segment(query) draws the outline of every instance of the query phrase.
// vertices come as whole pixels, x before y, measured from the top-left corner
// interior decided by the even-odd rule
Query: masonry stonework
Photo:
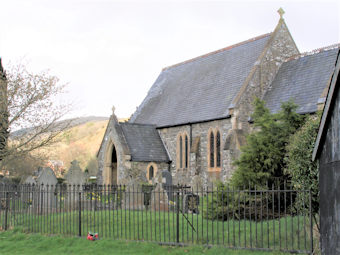
[[[97,182],[100,184],[125,184],[126,178],[129,174],[127,170],[131,167],[131,162],[129,162],[130,156],[125,144],[123,140],[116,127],[118,123],[116,116],[111,116],[110,120],[107,127],[100,149],[98,153],[98,167]],[[116,183],[112,183],[110,180],[111,174],[112,156],[112,152],[114,148],[116,152],[117,162],[116,170],[117,168],[117,176]]]
[[[246,132],[252,132],[251,128],[249,124],[249,118],[254,109],[253,106],[253,102],[256,97],[262,99],[266,92],[270,89],[270,85],[283,62],[290,57],[299,53],[299,52],[290,34],[286,25],[281,19],[269,42],[263,53],[253,68],[252,73],[248,78],[248,80],[244,87],[244,91],[241,92],[240,95],[234,103],[235,105],[233,111],[237,124],[237,128],[245,131]]]
[[[228,132],[231,128],[231,121],[229,117],[227,119],[211,121],[188,125],[184,125],[175,127],[163,128],[158,129],[162,139],[169,152],[172,161],[170,167],[170,171],[173,177],[173,183],[181,185],[190,185],[194,187],[198,186],[200,187],[208,185],[217,180],[225,181],[231,174],[230,169],[230,161],[225,159],[228,158],[228,152],[223,150],[224,142],[226,139]],[[222,163],[221,172],[208,172],[208,165],[207,161],[208,151],[208,133],[211,128],[220,130],[221,136],[221,155]],[[189,133],[189,147],[191,148],[195,140],[199,138],[199,149],[195,152],[190,152],[189,163],[189,169],[181,168],[177,168],[176,156],[177,150],[177,134],[184,132]]]
[[[103,184],[113,183],[130,185],[150,183],[162,192],[162,172],[167,171],[166,175],[174,185],[185,185],[200,190],[217,181],[227,182],[234,170],[233,161],[241,155],[241,146],[246,145],[246,135],[254,131],[249,119],[254,110],[253,103],[255,98],[265,99],[267,103],[271,102],[279,103],[283,92],[287,98],[293,95],[308,110],[303,113],[314,113],[312,106],[317,104],[330,79],[327,74],[332,67],[332,60],[337,53],[329,51],[315,58],[309,58],[310,63],[318,68],[326,68],[325,77],[325,84],[313,80],[307,81],[310,77],[310,70],[301,71],[305,60],[292,62],[292,56],[301,57],[293,39],[281,15],[278,25],[273,32],[242,42],[163,69],[140,106],[131,117],[128,124],[120,124],[113,113],[98,154],[99,169],[98,174],[98,183]],[[210,132],[213,131],[214,149],[217,149],[217,129],[220,135],[220,167],[217,163],[216,151],[214,157],[214,164],[209,165]],[[291,75],[284,73],[299,70],[293,65],[300,65],[300,70],[294,77],[303,76],[299,81],[291,80]],[[148,180],[148,168],[152,163],[157,170],[152,180]],[[185,140],[188,136],[188,148],[182,141],[182,152],[179,145],[180,138]],[[117,167],[117,177],[115,181],[110,176]],[[115,147],[117,162],[113,162],[113,149]],[[301,96],[301,86],[306,87],[306,93]],[[186,160],[188,155],[188,164],[181,164],[180,158]],[[277,110],[272,103],[271,111]],[[283,69],[288,63],[290,68]],[[276,77],[284,77],[282,81]]]

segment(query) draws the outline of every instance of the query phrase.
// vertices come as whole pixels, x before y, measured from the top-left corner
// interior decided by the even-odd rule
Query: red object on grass
[[[88,232],[87,239],[87,240],[94,241],[98,239],[98,233],[96,233]]]

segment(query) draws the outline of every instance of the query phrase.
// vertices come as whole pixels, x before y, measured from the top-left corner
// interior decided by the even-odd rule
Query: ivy
[[[320,119],[320,114],[316,115],[312,115],[308,117],[304,125],[290,138],[285,159],[286,165],[285,173],[291,176],[291,182],[295,189],[302,189],[311,190],[312,200],[312,213],[317,214],[319,210],[319,200],[318,177],[318,161],[312,161],[312,155],[316,138],[318,131]],[[303,199],[308,202],[304,196],[309,196],[309,194],[301,194],[296,200],[296,206],[301,209]]]

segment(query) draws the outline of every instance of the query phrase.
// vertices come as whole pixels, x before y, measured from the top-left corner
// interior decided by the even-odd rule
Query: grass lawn
[[[302,217],[288,217],[260,222],[245,220],[214,221],[203,218],[201,214],[197,215],[189,214],[183,215],[181,214],[179,218],[179,242],[184,243],[203,245],[208,244],[223,244],[228,247],[249,247],[269,248],[275,250],[283,249],[292,250],[308,250],[310,244],[309,229],[309,225],[306,218]],[[171,212],[161,212],[118,210],[113,210],[91,211],[83,210],[81,216],[81,223],[82,237],[86,236],[88,231],[98,232],[100,237],[105,239],[136,240],[140,240],[162,242],[176,242],[176,214]],[[79,228],[78,221],[79,223],[78,211],[70,212],[53,213],[41,215],[37,214],[9,215],[10,226],[15,227],[19,227],[28,233],[50,234],[73,237],[78,235]],[[189,225],[192,224],[193,228]]]
[[[21,229],[16,229],[3,232],[5,231],[0,232],[0,252],[2,255],[11,254],[63,254],[82,254],[86,255],[91,254],[149,254],[153,255],[160,254],[206,254],[217,255],[221,254],[240,255],[250,254],[251,255],[283,255],[287,253],[274,252],[239,250],[232,250],[219,247],[208,248],[203,246],[173,247],[167,246],[161,246],[155,243],[118,241],[106,239],[93,242],[89,241],[84,238],[53,236],[47,236],[39,234],[29,234],[23,233]]]

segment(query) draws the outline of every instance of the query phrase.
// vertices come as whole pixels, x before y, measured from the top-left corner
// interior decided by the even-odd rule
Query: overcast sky
[[[156,79],[162,68],[233,44],[274,30],[279,20],[278,10],[281,6],[285,11],[284,19],[301,53],[340,42],[340,2],[336,1],[193,1],[137,1],[89,0],[85,1],[77,0],[40,1],[28,0],[0,0],[0,54],[5,68],[10,63],[23,59],[34,72],[49,69],[52,74],[58,76],[62,83],[67,83],[68,94],[63,99],[75,102],[75,108],[71,116],[110,116],[113,104],[119,117],[129,117],[141,102]]]

